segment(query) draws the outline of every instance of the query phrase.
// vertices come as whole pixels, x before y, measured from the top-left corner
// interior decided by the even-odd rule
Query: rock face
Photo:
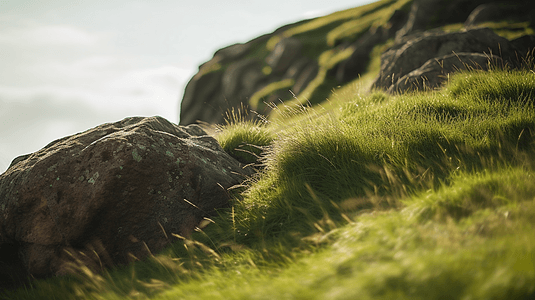
[[[203,219],[213,214],[215,210],[229,206],[229,188],[242,182],[251,172],[223,151],[215,139],[209,136],[197,125],[177,126],[160,117],[143,118],[136,117],[99,126],[84,132],[57,140],[37,152],[15,159],[7,171],[0,176],[0,280],[4,285],[21,281],[29,275],[37,278],[66,273],[69,262],[76,258],[91,266],[109,266],[127,263],[134,258],[143,258],[151,251],[158,251],[177,239],[173,234],[188,236]]]
[[[458,32],[448,33],[438,31],[434,32],[429,31],[404,38],[398,43],[393,46],[381,56],[381,67],[380,74],[374,84],[375,88],[384,89],[392,92],[405,90],[411,88],[435,87],[446,78],[447,74],[459,69],[464,69],[463,63],[477,62],[477,64],[472,63],[471,67],[487,68],[488,62],[482,56],[485,52],[490,58],[490,55],[498,55],[507,61],[513,62],[519,55],[518,50],[506,39],[499,36],[487,28],[482,28]],[[433,65],[432,60],[448,62],[448,68],[430,70]],[[414,80],[419,76],[427,76],[422,80]],[[459,64],[454,64],[455,60],[459,61]],[[470,57],[469,53],[475,54]],[[463,54],[455,56],[456,53]],[[417,70],[425,66],[422,70]]]
[[[217,51],[212,59],[200,67],[199,72],[190,81],[186,87],[181,106],[180,124],[189,124],[197,122],[223,123],[225,112],[233,108],[249,107],[249,100],[253,94],[269,84],[282,79],[293,79],[295,83],[293,90],[302,91],[316,75],[318,71],[317,62],[301,56],[302,46],[298,39],[292,38],[282,39],[264,59],[251,54],[265,44],[267,40],[276,33],[272,34],[263,36],[244,44],[236,44]],[[267,107],[263,110],[256,107],[259,113],[267,113]]]
[[[395,83],[388,88],[387,92],[394,93],[402,91],[419,90],[427,90],[439,87],[448,78],[448,74],[464,70],[482,70],[487,71],[491,65],[501,65],[503,62],[499,57],[477,53],[458,53],[430,59],[418,68],[398,79]]]
[[[473,10],[465,21],[464,25],[466,28],[470,28],[482,23],[503,19],[513,22],[528,22],[533,23],[535,20],[535,8],[532,0],[517,0],[516,1],[498,2],[491,2],[480,5]]]
[[[465,21],[473,10],[477,8],[477,6],[483,3],[496,2],[491,0],[414,0],[411,5],[410,11],[408,15],[407,20],[403,27],[396,33],[396,40],[398,41],[407,35],[421,32],[449,24],[461,23]]]
[[[300,55],[301,50],[302,46],[301,42],[295,38],[285,38],[278,42],[273,50],[266,59],[267,64],[271,67],[273,73],[277,74],[281,74],[285,72],[296,58]]]
[[[243,44],[238,44],[219,50],[210,61],[202,65],[197,73],[187,85],[181,107],[181,124],[189,124],[198,121],[213,123],[223,123],[226,110],[245,108],[251,109],[265,116],[272,111],[263,102],[270,104],[293,99],[293,94],[313,105],[325,101],[335,86],[349,83],[368,71],[371,54],[388,41],[393,40],[396,44],[384,54],[380,77],[374,86],[391,92],[424,87],[430,88],[440,85],[440,78],[468,64],[472,67],[478,64],[484,69],[486,65],[481,55],[492,51],[492,59],[512,63],[508,57],[518,54],[522,59],[533,47],[535,38],[528,36],[510,42],[487,29],[481,29],[488,21],[507,27],[507,31],[524,30],[527,23],[531,29],[535,23],[535,0],[413,0],[409,1],[389,1],[373,3],[356,14],[348,10],[340,13],[288,25],[273,32]],[[440,31],[443,26],[464,24],[464,28],[450,35]],[[436,60],[450,65],[450,69],[436,69]],[[350,53],[342,58],[335,58],[340,53]],[[458,58],[449,57],[454,51]],[[378,19],[389,20],[380,22],[372,21]],[[373,15],[377,10],[382,16]],[[508,48],[516,48],[512,53]]]

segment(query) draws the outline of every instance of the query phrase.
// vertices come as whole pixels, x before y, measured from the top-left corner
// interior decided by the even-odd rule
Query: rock
[[[15,160],[6,172],[0,175],[0,275],[3,285],[14,284],[28,276],[39,278],[67,273],[69,264],[75,257],[95,269],[128,263],[134,258],[140,259],[165,247],[177,239],[174,234],[188,237],[204,218],[213,215],[216,209],[229,207],[229,188],[239,183],[253,173],[223,151],[215,139],[209,136],[197,125],[179,126],[159,117],[133,117],[114,123],[104,124],[84,132],[56,140],[37,152]]]
[[[459,32],[447,33],[436,31],[428,31],[422,34],[405,38],[381,55],[381,68],[379,76],[374,83],[373,87],[387,90],[402,77],[419,68],[430,59],[441,57],[456,53],[484,53],[496,55],[499,54],[506,61],[510,61],[514,60],[516,56],[516,52],[514,48],[508,40],[497,35],[491,30],[487,28],[483,28]]]
[[[370,58],[370,54],[375,46],[380,43],[384,42],[389,38],[388,31],[383,30],[383,28],[375,29],[371,29],[367,32],[355,42],[351,45],[355,50],[350,57],[339,64],[336,68],[336,73],[335,75],[338,82],[343,83],[348,82],[358,77],[358,75],[364,73],[369,62]]]
[[[266,59],[266,63],[272,68],[272,72],[276,74],[281,74],[285,73],[292,63],[300,54],[302,46],[301,42],[295,38],[285,38],[278,42],[273,50]]]
[[[188,85],[182,102],[180,124],[190,124],[198,121],[214,124],[224,123],[226,113],[230,110],[244,110],[255,109],[257,114],[247,114],[251,116],[262,115],[269,118],[270,109],[264,110],[262,105],[256,105],[258,96],[262,95],[261,103],[288,99],[293,96],[288,90],[297,95],[302,92],[317,75],[320,58],[325,51],[332,50],[338,53],[343,50],[351,51],[350,57],[333,65],[321,65],[321,73],[326,72],[324,83],[307,95],[308,100],[312,106],[323,101],[330,95],[324,91],[328,83],[344,84],[358,78],[362,74],[366,72],[370,61],[370,54],[388,41],[394,40],[396,44],[384,55],[380,77],[374,87],[387,90],[402,77],[421,67],[430,59],[438,59],[454,53],[486,53],[501,56],[507,64],[522,60],[533,47],[529,38],[508,45],[518,50],[510,51],[500,44],[506,40],[494,34],[488,29],[475,29],[488,19],[495,23],[506,24],[509,34],[517,28],[522,33],[528,21],[532,29],[535,19],[535,1],[529,0],[416,0],[402,2],[386,1],[368,13],[353,17],[349,13],[342,18],[321,18],[288,25],[243,44],[235,44],[217,51],[209,62],[204,64]],[[323,44],[328,36],[341,29],[355,32],[337,40],[334,44]],[[368,24],[368,17],[383,9],[383,20],[374,22],[367,30],[351,26]],[[281,82],[286,79],[292,79],[295,85],[286,84],[284,88],[265,95],[270,83]],[[440,30],[445,25],[455,29],[464,22],[470,27],[470,31],[446,34]],[[255,100],[252,107],[249,102],[251,98]],[[276,42],[274,49],[269,48]]]
[[[300,57],[293,61],[286,71],[283,77],[281,78],[285,79],[292,78],[297,78],[307,66],[314,62],[310,59],[306,57]]]
[[[317,62],[306,57],[300,57],[294,61],[286,71],[286,72],[282,78],[285,79],[294,79],[295,83],[291,89],[294,94],[299,94],[316,76],[318,72],[319,68]]]
[[[355,79],[361,74],[365,72],[370,60],[370,55],[372,52],[374,47],[385,42],[389,39],[394,37],[396,33],[406,24],[408,18],[407,13],[399,9],[394,11],[386,24],[378,27],[373,26],[349,46],[355,49],[349,58],[339,63],[335,68],[334,76],[339,83],[345,83]]]
[[[319,68],[316,62],[311,61],[310,63],[305,66],[305,67],[299,74],[296,78],[295,83],[291,90],[296,95],[302,92],[315,77],[316,79],[317,73],[318,75]]]
[[[265,74],[262,71],[260,65],[255,65],[254,67],[246,69],[241,77],[241,86],[242,84],[241,96],[248,99],[251,95],[261,87],[267,79]]]
[[[519,54],[518,59],[520,61],[527,58],[530,53],[532,58],[533,56],[533,52],[535,48],[535,35],[525,35],[511,41],[512,46],[516,48]]]
[[[250,71],[248,70],[257,70],[261,75],[261,67],[260,63],[258,59],[252,58],[247,58],[249,59],[240,60],[231,64],[225,71],[223,75],[222,81],[223,85],[223,93],[227,99],[234,100],[235,95],[240,92],[240,88],[242,88],[242,82],[245,81],[244,75]]]
[[[226,82],[232,81],[232,86],[224,88],[224,73],[228,70],[228,65],[242,61],[246,55],[268,39],[270,35],[264,35],[243,44],[235,44],[216,51],[212,59],[199,67],[199,72],[190,80],[186,86],[180,107],[180,124],[185,125],[199,122],[220,123],[224,120],[224,114],[230,107],[240,107],[240,99],[235,99],[233,94],[227,97],[224,93],[224,89],[235,91],[239,84],[240,79],[225,79]],[[231,69],[226,76],[235,72]],[[244,72],[236,72],[241,76]]]
[[[404,92],[412,90],[418,91],[432,89],[439,87],[443,82],[447,81],[449,74],[457,71],[470,69],[475,70],[483,70],[487,71],[491,65],[501,64],[501,60],[499,57],[476,53],[460,53],[456,54],[452,54],[437,58],[430,59],[419,68],[409,73],[397,80],[398,81],[387,90],[390,93]]]
[[[191,124],[197,122],[198,120],[205,121],[210,120],[214,114],[221,113],[220,111],[214,112],[213,105],[215,96],[220,88],[221,84],[222,73],[218,72],[210,72],[205,74],[201,73],[197,73],[188,83],[185,89],[181,105],[180,116],[180,124]]]
[[[224,62],[239,59],[243,57],[250,49],[252,44],[248,43],[238,43],[223,48],[218,50],[214,53],[214,57],[221,56],[220,62]]]
[[[500,16],[500,5],[495,3],[488,3],[486,4],[482,4],[475,8],[468,17],[464,24],[465,28],[469,28],[481,23],[490,21],[495,19]]]
[[[464,22],[472,11],[474,9],[480,4],[488,2],[490,0],[414,0],[412,4],[407,22],[396,34],[396,41],[400,41],[400,39],[408,35],[439,27],[448,24],[460,23]]]
[[[514,1],[506,1],[486,3],[477,6],[470,14],[463,25],[467,28],[472,28],[482,23],[489,22],[495,22],[498,20],[513,22],[528,22],[532,23],[535,19],[533,15],[535,11],[535,2],[528,0],[518,0]]]

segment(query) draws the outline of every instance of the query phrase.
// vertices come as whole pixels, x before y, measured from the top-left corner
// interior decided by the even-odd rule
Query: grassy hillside
[[[395,96],[379,93],[348,93],[337,96],[336,104],[328,109],[302,107],[268,123],[230,122],[217,135],[223,147],[244,161],[260,163],[258,176],[236,191],[232,209],[222,211],[212,224],[196,233],[193,240],[186,240],[147,260],[122,269],[96,275],[79,266],[79,276],[36,282],[34,287],[4,293],[4,299],[128,299],[135,298],[178,299],[532,299],[535,295],[535,146],[533,138],[535,131],[535,75],[531,69],[521,71],[503,70],[458,73],[442,90]]]
[[[195,233],[191,240],[184,239],[163,252],[129,266],[96,274],[81,265],[73,267],[78,275],[33,282],[31,286],[12,291],[0,291],[0,299],[427,299],[535,299],[535,76],[533,64],[527,63],[524,70],[495,69],[488,72],[475,71],[456,73],[441,90],[392,96],[378,91],[367,92],[370,81],[377,73],[382,44],[372,53],[368,72],[359,79],[335,89],[319,79],[317,88],[328,90],[329,100],[310,107],[305,93],[272,109],[276,111],[268,121],[248,121],[239,110],[231,113],[227,124],[218,128],[214,134],[225,150],[242,162],[256,164],[258,175],[233,190],[232,208],[220,211],[211,224]],[[299,35],[308,31],[325,30],[328,44],[358,33],[363,23],[345,22],[344,14],[364,13],[371,25],[382,20],[381,7],[392,9],[393,1],[382,1],[374,6],[337,13],[290,29],[288,34]],[[497,26],[506,36],[505,26]]]

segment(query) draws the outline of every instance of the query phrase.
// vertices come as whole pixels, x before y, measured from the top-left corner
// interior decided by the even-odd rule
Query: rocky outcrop
[[[404,83],[408,79],[403,77],[412,72],[420,68],[430,60],[444,60],[444,57],[457,53],[497,54],[509,60],[514,60],[516,57],[515,49],[508,40],[497,35],[491,30],[486,28],[449,33],[428,31],[418,35],[413,35],[403,39],[381,55],[381,68],[379,76],[374,84],[375,88],[383,89],[392,91],[392,87],[407,87],[411,86]],[[439,78],[427,79],[435,87]],[[456,58],[448,58],[447,61],[453,62]],[[426,67],[428,69],[433,63],[429,63]],[[410,77],[416,76],[414,72]],[[483,67],[488,63],[482,63]],[[469,63],[469,58],[465,62]],[[454,71],[452,69],[444,71]],[[427,73],[428,77],[432,73]]]
[[[479,5],[483,3],[494,2],[490,0],[413,0],[408,16],[407,21],[401,29],[396,34],[396,40],[398,41],[402,38],[408,35],[425,31],[449,24],[461,23],[465,21],[473,10]]]
[[[217,51],[211,61],[204,64],[200,67],[199,73],[192,78],[186,87],[181,106],[180,124],[189,124],[199,122],[220,123],[224,121],[225,112],[234,108],[249,108],[249,100],[252,95],[269,84],[278,81],[282,78],[287,79],[293,79],[295,83],[293,89],[297,93],[303,90],[316,75],[318,71],[317,63],[301,55],[302,45],[300,41],[294,38],[281,39],[264,59],[250,54],[265,46],[266,40],[282,29],[282,28],[272,34],[261,37],[244,44],[236,44]],[[268,114],[267,108],[256,112],[263,114]]]
[[[442,83],[448,79],[448,74],[464,70],[482,70],[487,71],[492,66],[504,64],[500,57],[478,53],[457,53],[430,59],[418,68],[400,78],[392,85],[388,88],[387,92],[391,93],[411,91],[420,91],[433,89],[439,87]]]
[[[524,50],[520,50],[515,44],[504,38],[499,36],[487,28],[481,28],[449,33],[439,31],[427,31],[423,33],[409,36],[401,40],[384,53],[381,57],[381,68],[379,76],[373,84],[374,88],[387,90],[391,92],[401,92],[413,89],[419,90],[438,87],[440,83],[446,80],[449,73],[469,68],[482,69],[488,69],[490,63],[494,63],[494,66],[501,66],[506,62],[510,65],[515,65]],[[496,64],[499,60],[501,64]]]
[[[290,66],[287,70],[283,78],[284,80],[289,78],[296,80],[291,90],[296,94],[298,94],[305,89],[308,84],[315,78],[319,70],[319,68],[316,62],[306,57],[302,57],[292,62]]]
[[[486,22],[492,22],[496,20],[503,20],[511,22],[528,22],[533,23],[535,19],[535,9],[533,1],[527,0],[521,1],[496,2],[491,2],[479,5],[469,15],[464,24],[465,28],[471,28]]]
[[[0,280],[4,286],[22,281],[29,276],[36,278],[67,273],[70,263],[76,258],[94,269],[123,264],[160,250],[178,238],[174,235],[187,236],[217,209],[229,206],[229,188],[240,183],[252,172],[223,151],[215,139],[209,136],[197,125],[177,126],[160,117],[143,118],[135,117],[96,127],[87,131],[54,141],[39,151],[15,159],[6,172],[0,175]]]
[[[271,69],[273,73],[278,74],[283,74],[290,66],[296,58],[300,55],[302,44],[298,39],[294,38],[285,38],[278,42],[275,46],[273,50],[266,58],[266,62]]]
[[[370,5],[368,12],[361,11],[353,20],[350,13],[320,20],[307,20],[281,28],[272,33],[243,44],[238,44],[219,50],[210,61],[202,65],[199,71],[188,84],[182,101],[180,123],[187,124],[199,121],[211,123],[222,123],[227,110],[243,108],[256,110],[260,114],[266,115],[270,113],[269,106],[261,104],[290,99],[306,90],[307,103],[315,104],[323,102],[335,86],[353,81],[368,70],[371,54],[377,46],[393,40],[396,44],[385,52],[382,59],[381,74],[373,86],[391,92],[440,86],[440,78],[462,67],[486,66],[481,55],[491,55],[494,60],[503,58],[505,62],[512,64],[512,55],[517,62],[533,49],[533,36],[527,36],[510,41],[480,27],[490,21],[503,24],[518,24],[521,31],[528,22],[532,28],[535,22],[535,2],[528,0],[502,1],[480,0],[414,0],[406,2],[393,1]],[[465,28],[453,33],[441,32],[441,26],[465,23]],[[351,51],[349,56],[332,64],[324,62],[332,58],[331,53],[341,53]],[[365,23],[376,10],[381,10],[381,18],[389,21]],[[436,70],[436,60],[449,65],[451,69]],[[317,79],[311,89],[306,89],[319,74],[326,74],[324,78]],[[295,30],[298,25],[308,25],[303,28]],[[354,33],[345,35],[340,33],[351,32],[355,28]]]

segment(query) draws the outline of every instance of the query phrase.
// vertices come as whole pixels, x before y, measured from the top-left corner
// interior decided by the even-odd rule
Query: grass
[[[489,72],[461,72],[451,77],[447,85],[441,90],[400,95],[388,95],[381,92],[361,93],[354,87],[333,94],[333,103],[329,109],[301,106],[299,111],[285,111],[276,120],[249,121],[238,112],[229,115],[228,122],[219,128],[216,137],[227,152],[244,162],[258,165],[258,174],[236,191],[232,209],[220,211],[213,224],[195,233],[192,240],[183,240],[163,252],[129,266],[96,274],[78,265],[78,275],[33,282],[33,286],[0,294],[3,299],[376,299],[532,299],[535,295],[535,173],[534,160],[535,106],[535,74],[529,69],[519,71],[494,69]]]
[[[376,46],[371,53],[367,73],[340,87],[327,73],[353,52],[353,48],[336,46],[387,20],[395,9],[407,9],[411,1],[383,1],[297,24],[252,50],[253,56],[266,56],[278,38],[294,36],[307,45],[305,54],[318,60],[319,74],[302,93],[277,105],[270,104],[271,117],[251,120],[243,109],[229,112],[226,123],[216,128],[214,134],[224,150],[242,163],[253,165],[259,172],[233,191],[232,208],[219,211],[212,224],[161,252],[130,265],[96,274],[81,265],[74,265],[75,275],[36,281],[20,290],[0,291],[1,299],[535,299],[535,146],[535,75],[532,61],[526,58],[524,70],[494,68],[488,72],[470,71],[455,73],[441,90],[392,95],[379,91],[366,92],[379,70],[380,55],[393,41]],[[262,100],[274,92],[291,89],[292,81],[278,81],[251,98],[252,104],[262,106]],[[525,23],[495,23],[493,29],[511,39],[519,32],[531,32]],[[216,63],[204,66],[203,73],[220,72],[227,66]]]

